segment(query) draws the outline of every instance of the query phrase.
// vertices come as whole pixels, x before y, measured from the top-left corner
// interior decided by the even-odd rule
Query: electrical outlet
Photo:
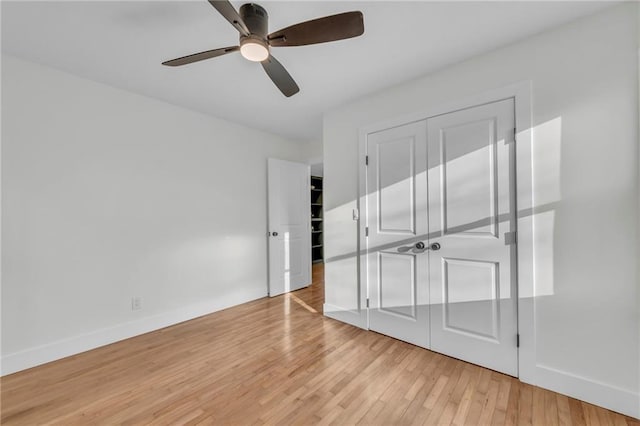
[[[131,306],[132,310],[138,310],[142,309],[142,306],[141,297],[132,297],[131,302]]]

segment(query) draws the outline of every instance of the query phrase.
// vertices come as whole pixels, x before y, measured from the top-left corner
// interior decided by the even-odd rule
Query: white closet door
[[[367,169],[367,224],[369,232],[367,243],[368,247],[369,319],[370,329],[424,347],[428,346],[429,315],[428,302],[428,276],[427,257],[423,249],[415,249],[415,245],[427,237],[426,123],[421,121],[367,135],[367,151],[369,162]]]
[[[440,244],[440,250],[429,250],[429,261],[431,344],[433,350],[517,377],[517,292],[515,266],[516,247],[515,243],[514,126],[514,100],[506,100],[441,115],[427,120],[429,171],[428,175],[430,244]]]

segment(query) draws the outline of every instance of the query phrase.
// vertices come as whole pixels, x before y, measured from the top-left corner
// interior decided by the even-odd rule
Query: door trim
[[[516,141],[517,146],[515,162],[516,176],[516,216],[518,235],[518,246],[516,259],[518,296],[517,311],[518,331],[519,335],[518,362],[519,381],[534,384],[536,365],[535,361],[536,347],[534,328],[534,313],[533,200],[532,157],[532,81],[524,81],[501,88],[487,91],[464,99],[451,101],[435,107],[365,126],[359,129],[358,174],[358,209],[360,213],[358,223],[358,286],[360,294],[360,307],[364,311],[366,327],[369,330],[369,313],[365,307],[368,296],[367,256],[369,248],[365,234],[366,220],[368,216],[366,198],[367,193],[366,176],[367,135],[372,133],[463,109],[513,98],[515,107]]]

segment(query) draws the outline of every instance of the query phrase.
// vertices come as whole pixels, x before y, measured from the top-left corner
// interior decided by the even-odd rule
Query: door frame
[[[518,379],[526,383],[535,383],[535,368],[534,295],[534,270],[533,211],[532,142],[533,138],[532,125],[532,81],[524,81],[515,84],[477,94],[466,98],[447,102],[435,107],[364,126],[359,129],[358,166],[358,230],[358,287],[360,295],[360,314],[364,315],[363,322],[369,330],[369,314],[366,301],[369,295],[369,282],[367,274],[367,260],[369,249],[366,234],[367,204],[366,169],[367,135],[372,133],[463,109],[513,98],[515,109],[516,141],[515,176],[516,191],[517,253],[516,258],[518,299],[517,304],[517,317],[519,338],[518,357]]]

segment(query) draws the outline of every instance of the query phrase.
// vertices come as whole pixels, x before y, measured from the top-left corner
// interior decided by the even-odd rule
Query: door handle
[[[427,247],[424,242],[420,241],[411,246],[405,246],[397,248],[397,252],[404,253],[414,249],[413,253],[418,253],[414,250],[418,250],[423,253],[425,250],[429,250],[438,251],[441,247],[440,243],[432,243]]]
[[[275,237],[278,236],[278,232],[276,231],[272,232],[271,231],[271,236]]]
[[[427,249],[426,244],[425,246],[424,242],[420,241],[420,242],[415,243],[414,248],[417,250],[423,250]],[[440,250],[441,246],[438,242],[430,244],[428,248],[429,249],[435,251],[436,251]]]

